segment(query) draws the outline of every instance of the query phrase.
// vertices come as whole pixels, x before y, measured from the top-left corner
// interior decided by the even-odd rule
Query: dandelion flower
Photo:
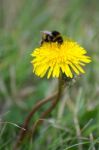
[[[54,77],[58,78],[62,72],[63,73],[68,77],[71,78],[73,78],[74,73],[78,75],[81,73],[85,73],[83,66],[85,66],[86,63],[90,63],[91,62],[91,58],[85,54],[87,53],[86,50],[79,45],[77,43],[70,40],[64,40],[64,41],[60,46],[57,42],[55,43],[51,42],[47,43],[46,42],[40,47],[35,49],[32,53],[33,58],[32,62],[33,66],[33,71],[37,76],[42,77],[44,77],[47,73],[47,78]]]

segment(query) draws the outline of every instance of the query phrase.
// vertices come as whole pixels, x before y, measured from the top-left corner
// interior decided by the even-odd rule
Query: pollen
[[[47,78],[54,77],[59,78],[60,74],[63,73],[68,77],[71,78],[73,78],[73,75],[76,74],[78,75],[82,73],[85,73],[84,68],[84,67],[86,64],[91,62],[91,58],[85,54],[87,54],[87,51],[78,44],[77,43],[70,40],[66,40],[60,45],[57,43],[45,43],[40,47],[35,49],[32,53],[33,60],[31,62],[33,66],[33,71],[36,75],[40,77],[45,77],[43,76],[47,75]]]

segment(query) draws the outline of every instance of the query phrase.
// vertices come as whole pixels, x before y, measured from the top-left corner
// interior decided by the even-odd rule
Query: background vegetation
[[[38,128],[38,131],[35,140],[27,141],[21,145],[21,150],[91,150],[99,150],[99,1],[97,0],[29,0],[1,0],[0,3],[0,150],[12,150],[13,145],[17,138],[20,129],[17,127],[22,125],[25,118],[33,106],[38,100],[43,98],[51,94],[57,87],[57,79],[52,79],[48,80],[43,78],[43,80],[35,76],[32,72],[32,66],[30,63],[31,59],[32,59],[30,55],[34,48],[38,45],[40,38],[40,31],[45,30],[56,30],[60,31],[63,35],[73,39],[78,42],[85,47],[89,54],[92,58],[92,63],[87,66],[86,70],[86,74],[79,77],[73,85],[68,88],[64,94],[64,98],[60,102],[58,106],[51,116],[46,120],[42,126]],[[46,105],[40,109],[38,113],[34,116],[33,121],[37,120],[42,111],[44,111],[48,106]]]

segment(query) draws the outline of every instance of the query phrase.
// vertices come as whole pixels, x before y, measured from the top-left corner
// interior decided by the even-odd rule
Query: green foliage
[[[21,150],[78,150],[99,150],[99,81],[99,53],[98,49],[99,37],[99,2],[96,0],[82,0],[69,0],[64,1],[56,0],[47,0],[49,1],[41,0],[24,0],[20,1],[10,0],[9,1],[3,0],[0,5],[0,150],[12,150],[15,142],[17,138],[20,128],[24,120],[34,104],[40,99],[41,99],[54,91],[56,87],[56,82],[51,80],[41,79],[37,77],[32,73],[31,56],[31,52],[33,51],[34,47],[38,46],[40,38],[40,31],[45,30],[58,30],[65,36],[72,39],[77,41],[84,46],[88,53],[92,58],[92,63],[87,66],[85,75],[81,76],[76,82],[75,84],[71,85],[66,92],[65,98],[60,103],[53,113],[53,115],[49,116],[49,119],[45,119],[44,124],[37,129],[37,134],[35,135],[35,139],[27,140],[21,145]],[[47,104],[40,109],[36,114],[31,122],[37,120],[41,113],[48,108],[49,104]]]

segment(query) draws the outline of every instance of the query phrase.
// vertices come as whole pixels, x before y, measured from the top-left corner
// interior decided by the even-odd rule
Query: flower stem
[[[59,78],[58,88],[58,92],[55,100],[53,101],[51,106],[44,112],[42,114],[38,121],[36,121],[32,128],[32,137],[34,133],[35,133],[36,129],[39,124],[43,123],[44,119],[45,118],[51,113],[58,103],[60,99],[62,92],[62,88],[63,84],[62,77]]]
[[[26,135],[29,130],[28,129],[29,123],[31,119],[35,113],[35,111],[36,113],[38,109],[43,105],[48,102],[53,100],[57,95],[57,92],[53,94],[53,95],[46,98],[42,100],[41,100],[37,103],[35,105],[31,111],[26,118],[24,122],[23,126],[20,131],[18,140],[17,141],[14,147],[14,150],[16,150],[20,145],[24,139]],[[24,127],[25,130],[23,130]]]

